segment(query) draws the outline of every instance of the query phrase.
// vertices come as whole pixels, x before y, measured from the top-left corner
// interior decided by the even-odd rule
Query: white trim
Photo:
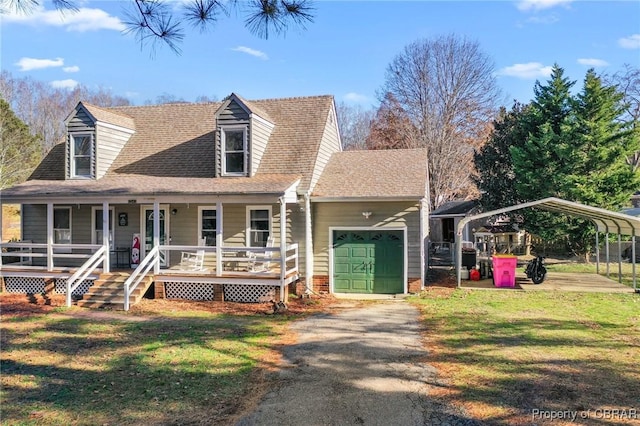
[[[140,206],[140,263],[146,255],[146,219],[145,210],[154,210],[154,204],[144,204]],[[170,219],[170,209],[168,204],[159,204],[159,211],[164,209],[165,221],[165,242],[160,241],[159,244],[164,245],[169,244],[169,231],[170,227],[169,223]],[[168,252],[165,252],[165,264],[160,266],[165,266],[169,263]],[[152,249],[153,247],[153,241],[152,243]],[[159,227],[159,220],[158,225]]]
[[[95,232],[96,230],[97,232],[95,220],[96,211],[98,210],[102,211],[104,207],[100,206],[92,206],[91,217],[91,244],[97,244]],[[115,247],[115,215],[114,206],[109,207],[109,212],[111,213],[110,228],[110,233],[111,233],[109,241],[110,241],[110,246]],[[99,229],[102,230],[102,228]]]
[[[391,196],[383,197],[313,197],[311,200],[312,203],[317,203],[322,202],[326,203],[337,202],[384,202],[388,201],[393,202],[399,202],[404,201],[413,202],[417,202],[425,198],[424,194],[419,196],[411,197],[404,196],[396,197]]]
[[[329,293],[335,293],[334,288],[333,276],[334,258],[333,235],[335,231],[374,231],[378,232],[391,231],[403,231],[403,294],[408,294],[408,243],[407,239],[408,229],[406,226],[395,227],[378,226],[362,227],[358,226],[354,227],[344,226],[329,226],[329,233]]]
[[[131,135],[135,134],[137,132],[135,130],[124,127],[106,122],[100,121],[95,121],[96,127],[99,125],[100,126],[111,129],[121,131],[125,133],[127,133]]]
[[[215,211],[216,219],[216,228],[213,230],[216,235],[213,240],[217,243],[217,224],[219,219],[218,215],[217,206],[213,205],[214,206],[208,205],[204,205],[202,206],[198,206],[198,212],[197,235],[197,241],[201,241],[199,240],[204,237],[202,237],[202,231],[203,231],[202,227],[203,211],[206,210],[211,210]],[[205,243],[206,246],[206,240]]]
[[[52,244],[72,244],[73,240],[73,233],[72,216],[72,212],[73,208],[70,206],[53,206],[52,211],[52,229],[51,227],[52,235]],[[56,229],[68,229],[66,228],[55,228],[55,210],[68,210],[69,214],[69,229],[68,227],[69,235],[69,241],[65,243],[65,242],[56,241]],[[71,249],[58,248],[58,253],[72,253]]]
[[[225,125],[219,127],[220,131],[221,172],[221,176],[248,176],[249,169],[248,164],[250,160],[248,153],[248,125]],[[243,135],[243,172],[226,172],[226,151],[225,147],[226,139],[226,131],[242,131]],[[233,153],[237,153],[239,151],[230,151]]]
[[[273,130],[275,128],[275,124],[260,116],[253,112],[252,111],[249,115],[250,120],[254,120],[259,122],[263,124],[269,128],[269,130]]]
[[[80,132],[70,132],[68,141],[70,166],[69,167],[69,179],[92,179],[96,176],[96,172],[94,162],[94,153],[96,141],[93,132],[82,131]],[[84,137],[87,136],[90,138],[89,163],[89,175],[78,175],[76,171],[75,139],[77,137]]]
[[[251,223],[250,212],[254,210],[268,210],[269,230],[269,236],[273,236],[273,229],[272,206],[270,205],[246,205],[246,220],[245,237],[245,241],[246,247],[253,247],[251,244]]]

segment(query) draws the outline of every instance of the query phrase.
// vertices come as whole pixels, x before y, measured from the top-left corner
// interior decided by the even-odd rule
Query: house
[[[22,223],[21,242],[4,243],[0,275],[5,291],[31,293],[56,291],[87,305],[103,306],[106,302],[121,303],[125,308],[151,292],[158,298],[243,301],[286,300],[288,291],[346,293],[409,293],[423,288],[425,268],[424,244],[428,233],[427,153],[422,149],[409,150],[342,152],[333,97],[323,96],[248,101],[233,93],[222,102],[103,108],[80,102],[66,119],[67,139],[54,147],[26,182],[2,191],[1,204],[21,204]]]

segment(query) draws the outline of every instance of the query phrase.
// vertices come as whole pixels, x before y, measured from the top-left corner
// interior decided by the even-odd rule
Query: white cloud
[[[519,10],[527,12],[530,11],[536,11],[540,10],[549,9],[558,6],[567,6],[574,0],[522,0],[517,3],[516,6]]]
[[[80,83],[75,80],[71,79],[67,79],[65,80],[56,80],[51,82],[50,85],[55,88],[68,89],[73,89]]]
[[[369,101],[369,99],[367,96],[353,92],[349,92],[343,96],[343,100],[346,102],[357,103],[365,103]]]
[[[640,47],[640,34],[634,34],[632,35],[627,37],[621,38],[618,40],[618,44],[623,48],[628,49],[639,49]]]
[[[592,67],[605,67],[609,65],[609,63],[603,60],[594,58],[579,58],[577,62],[582,65],[584,65]]]
[[[538,15],[532,16],[527,19],[526,22],[534,24],[549,25],[553,24],[559,21],[559,17],[557,15],[553,14],[549,14],[549,15],[542,16]]]
[[[69,67],[64,67],[63,70],[64,72],[71,73],[79,72],[80,70],[81,69],[77,66],[67,66]]]
[[[261,51],[253,49],[248,47],[243,46],[239,46],[237,47],[231,49],[231,50],[243,53],[259,58],[263,60],[268,60],[268,58],[267,54]]]
[[[37,69],[41,69],[55,67],[60,67],[64,65],[64,61],[62,58],[50,59],[40,59],[24,57],[14,64],[20,67],[20,71],[29,71]]]
[[[37,6],[28,14],[12,12],[2,16],[3,22],[10,22],[26,24],[36,26],[40,26],[44,25],[64,28],[68,31],[82,32],[103,30],[110,30],[123,31],[126,27],[118,17],[109,15],[108,13],[100,9],[90,8],[81,8],[76,11],[67,11],[61,12],[57,10],[47,10],[42,6]]]
[[[535,79],[541,77],[546,77],[550,76],[552,70],[552,66],[544,66],[543,64],[536,62],[528,62],[530,63],[519,64],[515,64],[511,66],[505,67],[498,71],[497,75],[513,77],[524,79]]]

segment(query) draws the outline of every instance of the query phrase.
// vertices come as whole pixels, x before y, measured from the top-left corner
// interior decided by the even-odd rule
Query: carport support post
[[[636,272],[636,237],[634,234],[632,237],[632,248],[631,252],[632,260],[632,267],[633,285],[634,291],[638,291],[637,287]]]
[[[606,275],[608,279],[610,276],[610,260],[609,239],[609,232],[607,231],[605,235],[605,246],[606,266]]]
[[[621,235],[622,234],[618,233],[618,277],[619,283],[622,283],[622,251],[621,246],[622,248],[621,241]]]
[[[457,278],[457,287],[459,288],[461,285],[461,266],[462,244],[461,246],[462,238],[462,233],[460,228],[456,234],[456,245],[455,249],[456,257],[455,262]]]
[[[596,273],[599,274],[600,270],[600,264],[599,260],[600,256],[599,247],[599,232],[596,226],[595,240],[596,260]]]

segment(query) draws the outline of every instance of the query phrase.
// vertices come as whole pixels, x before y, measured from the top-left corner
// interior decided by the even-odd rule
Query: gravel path
[[[427,396],[429,387],[438,385],[435,369],[424,362],[427,353],[422,345],[418,310],[406,302],[394,301],[360,306],[345,304],[334,314],[317,315],[296,323],[293,327],[298,334],[298,343],[285,348],[284,353],[285,365],[274,379],[273,388],[259,404],[256,411],[238,421],[237,426],[256,425],[477,425],[481,423],[467,418],[458,410],[442,405]]]

